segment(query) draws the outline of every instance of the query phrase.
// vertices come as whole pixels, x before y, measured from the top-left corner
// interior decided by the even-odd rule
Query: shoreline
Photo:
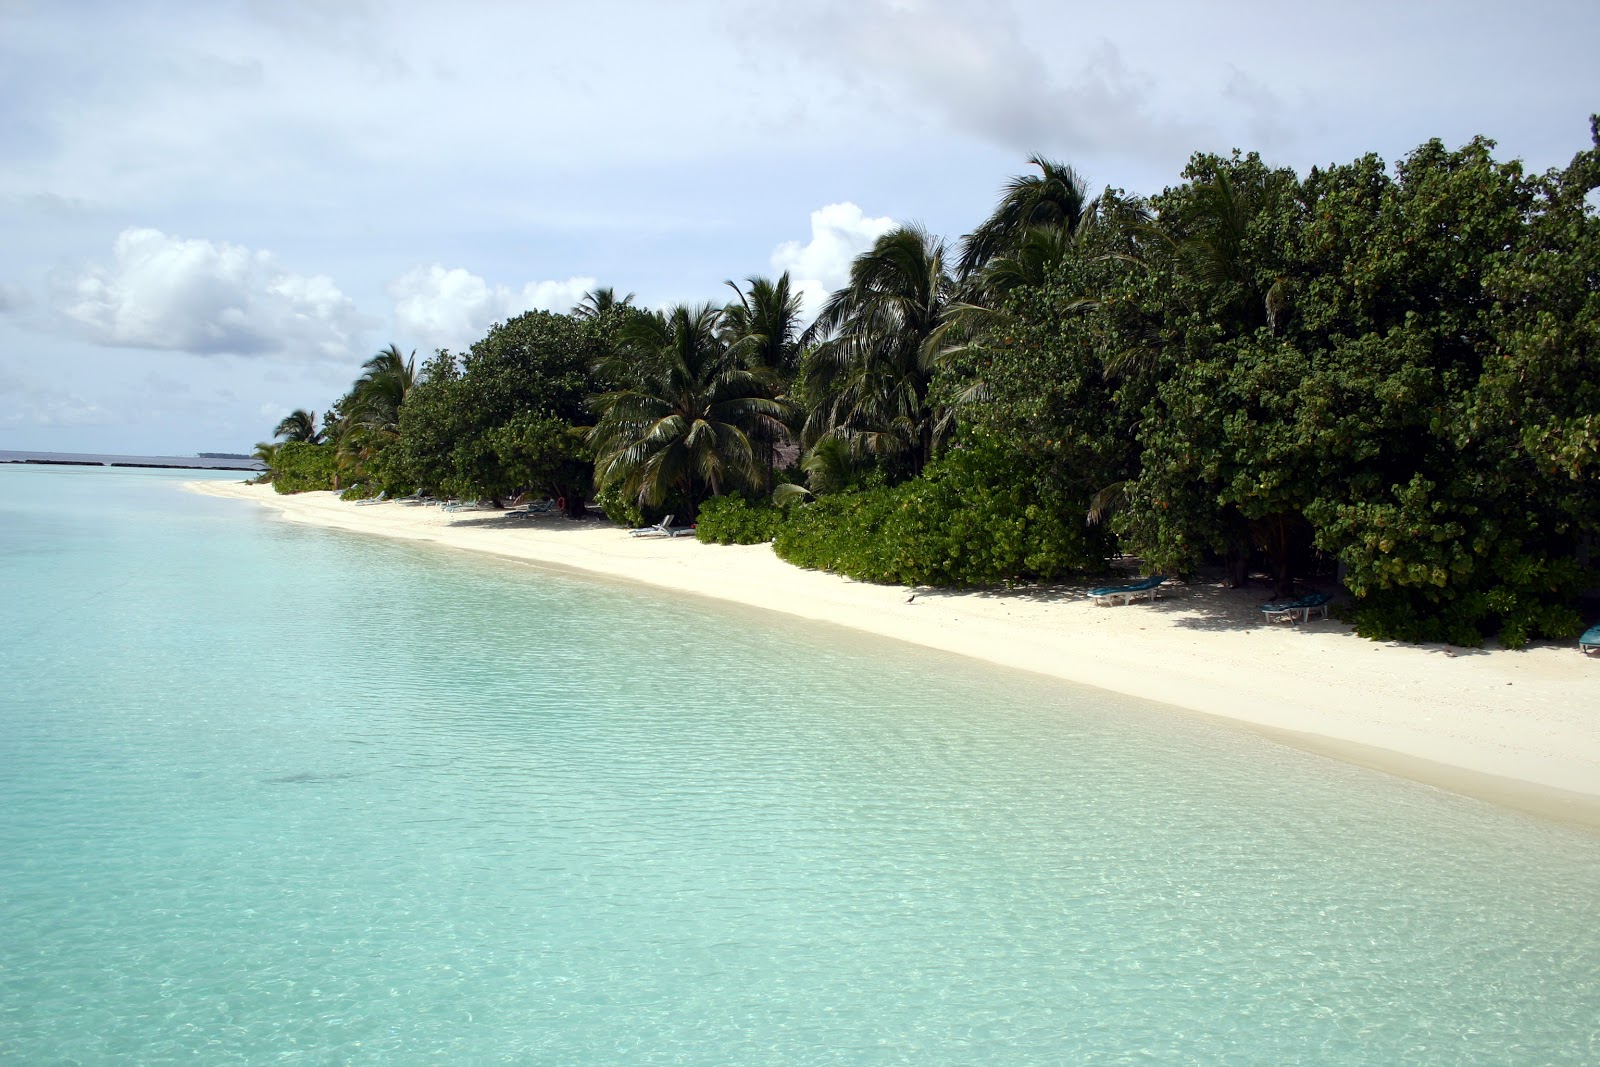
[[[208,481],[183,484],[191,492],[264,504],[290,521],[465,550],[720,600],[836,625],[1227,720],[1297,748],[1556,820],[1600,829],[1600,665],[1571,646],[1535,646],[1522,651],[1459,649],[1366,641],[1336,619],[1297,626],[1263,621],[1257,608],[1264,594],[1205,582],[1176,585],[1168,596],[1123,607],[1095,607],[1071,584],[1013,590],[906,590],[793,567],[774,556],[770,546],[713,546],[688,538],[635,538],[608,523],[549,518],[514,519],[490,510],[454,512],[389,502],[358,507],[326,492],[281,496],[265,485]]]

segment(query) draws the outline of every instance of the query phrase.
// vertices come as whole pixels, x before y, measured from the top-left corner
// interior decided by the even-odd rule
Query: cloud
[[[462,268],[447,268],[436,264],[412,269],[390,283],[387,291],[394,300],[396,329],[409,340],[405,343],[428,350],[443,347],[461,351],[483,337],[492,325],[531,310],[567,312],[598,284],[593,277],[572,277],[562,281],[535,281],[515,290],[505,285],[490,285],[485,279]]]
[[[99,345],[179,351],[204,355],[224,354],[257,355],[281,353],[306,358],[332,360],[348,358],[354,337],[371,324],[358,314],[354,305],[326,275],[297,275],[280,266],[271,253],[231,244],[176,237],[151,228],[129,228],[115,238],[112,266],[93,265],[57,284],[56,312],[68,326]]]
[[[1022,23],[1010,8],[948,0],[864,0],[818,12],[807,7],[805,18],[790,28],[795,39],[809,43],[811,61],[831,67],[859,92],[884,96],[891,112],[914,115],[1021,154],[1042,151],[1081,155],[1109,153],[1164,160],[1176,150],[1183,156],[1207,138],[1204,130],[1162,112],[1155,79],[1127,65],[1119,48],[1108,40],[1078,35],[1059,36]],[[1038,47],[1042,37],[1050,42],[1048,52]]]
[[[802,314],[808,319],[816,317],[831,293],[844,285],[848,278],[852,261],[896,224],[890,217],[867,217],[856,204],[848,202],[830,204],[811,212],[811,239],[804,244],[797,240],[782,243],[774,251],[770,261],[775,271],[789,271],[792,290],[801,294],[805,302]]]

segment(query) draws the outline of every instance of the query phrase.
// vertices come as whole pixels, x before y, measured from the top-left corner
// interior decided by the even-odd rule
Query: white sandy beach
[[[279,496],[268,486],[195,481],[192,491],[265,504],[294,521],[469,550],[620,579],[814,619],[1244,723],[1299,747],[1556,818],[1600,827],[1600,658],[1584,657],[1572,643],[1517,651],[1408,646],[1362,640],[1337,620],[1295,626],[1264,622],[1258,610],[1263,592],[1206,584],[1168,585],[1161,600],[1124,607],[1095,607],[1073,585],[1014,591],[919,591],[912,601],[904,588],[871,585],[788,566],[766,546],[708,546],[687,537],[642,539],[601,521],[575,522],[560,517],[516,519],[491,510],[453,512],[396,503],[356,506],[326,492]]]

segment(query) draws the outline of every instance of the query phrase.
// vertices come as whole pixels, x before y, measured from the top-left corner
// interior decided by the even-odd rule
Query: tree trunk
[[[1225,558],[1225,564],[1229,588],[1243,588],[1248,579],[1250,556],[1249,545],[1235,543],[1228,548]]]
[[[1281,598],[1293,597],[1294,576],[1291,516],[1279,514],[1268,519],[1269,552],[1271,558],[1275,585],[1274,596]]]

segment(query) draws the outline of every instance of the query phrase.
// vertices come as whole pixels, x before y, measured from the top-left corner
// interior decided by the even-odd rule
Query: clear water
[[[1094,692],[1051,685],[839,631],[475,557],[297,527],[250,505],[181,493],[182,473],[15,468],[0,470],[0,1052],[17,1063],[1017,1064],[1583,1064],[1600,1060],[1600,838]]]

